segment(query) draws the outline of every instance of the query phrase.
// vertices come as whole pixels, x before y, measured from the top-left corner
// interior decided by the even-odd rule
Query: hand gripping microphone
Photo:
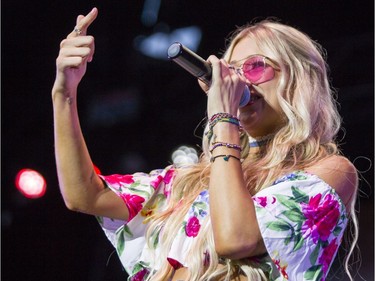
[[[212,71],[211,65],[202,58],[186,47],[179,42],[175,42],[169,47],[167,52],[168,54],[168,59],[172,60],[183,68],[195,77],[202,81],[207,85],[210,86],[211,81]],[[241,98],[239,106],[240,107],[247,105],[250,99],[250,89],[246,86]]]

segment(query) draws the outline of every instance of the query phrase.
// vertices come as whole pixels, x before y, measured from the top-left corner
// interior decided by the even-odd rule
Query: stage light
[[[179,148],[172,153],[172,160],[175,165],[178,166],[189,164],[193,164],[198,162],[198,156],[197,151],[193,148],[185,146],[180,146]]]
[[[93,165],[95,173],[100,175],[101,174],[101,170],[94,164]]]
[[[15,184],[18,190],[27,198],[34,199],[42,197],[45,194],[46,190],[46,182],[43,176],[38,172],[34,170],[30,169],[22,169],[17,173]]]
[[[159,59],[168,60],[167,53],[168,47],[175,42],[179,42],[181,43],[193,51],[197,50],[201,40],[202,34],[201,29],[197,26],[189,26],[177,29],[176,29],[170,33],[162,32],[156,32],[148,36],[143,36],[141,35],[136,37],[133,42],[135,49],[139,51],[143,54],[150,57]]]
[[[160,6],[160,0],[145,0],[143,10],[141,15],[141,19],[142,23],[146,26],[152,26],[156,24],[157,22]]]

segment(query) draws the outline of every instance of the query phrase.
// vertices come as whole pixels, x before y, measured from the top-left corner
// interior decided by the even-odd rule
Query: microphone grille
[[[181,43],[177,42],[176,42],[169,46],[167,53],[168,53],[168,58],[171,59],[178,57],[182,52],[182,47]]]

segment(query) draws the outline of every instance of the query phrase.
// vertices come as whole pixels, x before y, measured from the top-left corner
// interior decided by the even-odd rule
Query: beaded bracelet
[[[209,124],[211,131],[215,125],[220,122],[226,122],[236,125],[238,127],[240,126],[239,121],[237,118],[223,117],[219,118],[213,119],[215,120],[209,123],[211,124]]]
[[[233,158],[241,162],[241,159],[240,158],[233,155],[228,154],[226,155],[221,155],[213,156],[210,158],[210,162],[213,163],[216,159],[217,158],[221,158],[221,156],[224,160],[224,161],[228,162],[229,158]]]
[[[212,145],[213,145],[210,151],[212,153],[214,149],[216,149],[218,147],[224,146],[228,148],[231,148],[237,150],[241,152],[242,150],[241,146],[236,144],[227,143],[223,142],[213,142]]]
[[[212,115],[209,121],[209,124],[212,129],[218,122],[223,122],[221,121],[228,122],[235,124],[239,126],[239,119],[235,116],[231,114],[227,113],[217,113],[213,115]]]
[[[237,119],[237,117],[229,113],[217,113],[213,115],[212,115],[209,121],[210,123],[214,121],[217,118],[230,118]]]
[[[240,127],[239,119],[236,117],[228,113],[216,113],[210,118],[209,123],[209,129],[206,133],[207,136],[209,140],[210,140],[213,134],[213,129],[216,124],[220,122],[227,122],[235,125],[240,129],[241,125]]]

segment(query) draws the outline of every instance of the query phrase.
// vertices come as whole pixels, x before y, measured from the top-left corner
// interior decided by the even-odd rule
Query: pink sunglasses
[[[259,84],[264,83],[273,79],[275,75],[275,70],[277,71],[281,70],[277,66],[272,60],[265,56],[256,54],[242,59],[246,61],[238,67],[230,66],[231,69],[235,69],[238,73],[244,75],[247,80],[252,84],[258,85]],[[239,61],[235,61],[231,63],[235,63]]]

